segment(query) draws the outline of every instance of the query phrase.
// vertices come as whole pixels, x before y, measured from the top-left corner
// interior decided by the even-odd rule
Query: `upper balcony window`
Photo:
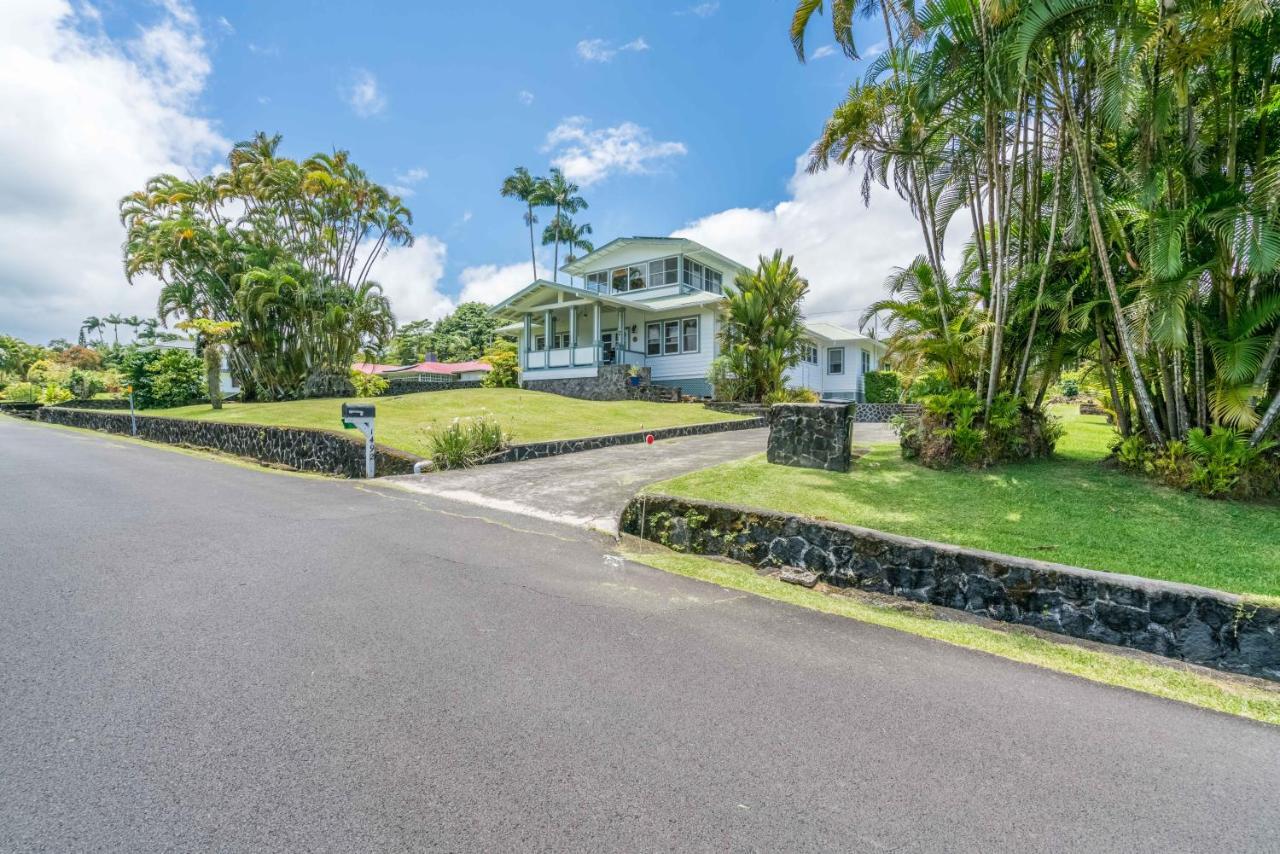
[[[722,292],[722,273],[691,259],[686,258],[684,264],[684,283],[698,289],[718,293]]]
[[[677,285],[680,281],[680,259],[677,255],[608,270],[586,273],[585,282],[588,290],[603,293],[624,293],[650,288]],[[718,293],[722,292],[722,273],[690,259],[684,258],[684,283],[700,289]]]

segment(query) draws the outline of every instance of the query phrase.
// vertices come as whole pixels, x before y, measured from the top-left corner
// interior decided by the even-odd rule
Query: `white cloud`
[[[380,90],[376,76],[366,69],[357,69],[348,84],[340,89],[340,95],[358,116],[367,118],[381,113],[386,109],[387,99]]]
[[[533,104],[535,97],[534,93],[528,90],[522,90],[517,94],[517,98],[520,103],[525,106],[529,106]]]
[[[235,32],[235,28],[225,16],[220,16],[216,19],[216,23],[224,35],[233,35]]]
[[[686,9],[680,10],[675,13],[677,15],[693,15],[702,18],[707,18],[715,14],[719,9],[720,5],[718,0],[710,0],[707,2],[703,2]]]
[[[819,60],[836,55],[837,52],[835,47],[831,45],[822,45],[814,51],[809,58],[812,60]]]
[[[531,262],[525,261],[504,265],[487,264],[463,268],[458,279],[462,287],[458,302],[478,301],[490,304],[496,303],[508,297],[530,284],[533,279]],[[540,260],[539,274],[544,275],[544,269]]]
[[[263,45],[251,42],[246,45],[249,52],[259,56],[272,57],[278,56],[280,52],[278,46],[271,44],[267,45]]]
[[[382,285],[384,293],[390,301],[398,322],[403,323],[424,318],[436,319],[450,312],[454,306],[453,300],[439,290],[444,273],[447,248],[444,242],[428,234],[415,235],[414,245],[409,247],[392,247],[374,263],[371,279]]]
[[[93,313],[155,314],[156,284],[127,285],[122,269],[117,201],[159,172],[206,172],[230,145],[196,109],[211,67],[198,22],[188,5],[171,0],[160,7],[157,19],[144,25],[131,40],[112,40],[102,31],[97,15],[88,8],[49,0],[5,0],[0,6],[0,164],[0,322],[6,332],[34,340],[75,336],[81,319]]]
[[[588,118],[576,116],[564,120],[548,134],[543,151],[554,152],[550,163],[562,169],[567,177],[586,187],[615,173],[638,174],[650,172],[658,163],[687,153],[686,145],[677,141],[656,141],[647,129],[628,121],[614,127],[592,129]]]
[[[396,175],[396,181],[403,184],[412,185],[420,183],[429,177],[429,173],[427,169],[420,167],[415,167]]]
[[[614,47],[612,42],[605,39],[597,38],[580,40],[577,44],[576,48],[578,56],[585,61],[590,62],[603,63],[610,62],[620,51],[635,52],[641,52],[649,50],[649,46],[643,37],[638,37],[620,46]]]
[[[800,272],[809,280],[811,288],[805,310],[810,317],[854,327],[864,307],[884,296],[883,281],[892,267],[905,265],[924,250],[920,229],[907,204],[892,191],[873,184],[870,208],[863,205],[860,190],[862,170],[852,171],[840,167],[812,175],[803,170],[808,157],[801,157],[789,185],[789,199],[769,209],[735,208],[706,216],[675,232],[675,236],[689,237],[751,267],[760,255],[768,255],[780,247],[785,254],[794,255]],[[968,232],[958,224],[950,230],[945,248],[949,263],[955,265]]]

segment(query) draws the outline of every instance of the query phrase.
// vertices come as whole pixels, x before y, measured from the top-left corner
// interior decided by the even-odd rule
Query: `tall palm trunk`
[[[1095,186],[1091,165],[1091,150],[1085,146],[1067,75],[1067,61],[1064,53],[1062,57],[1062,100],[1071,137],[1071,144],[1080,174],[1091,239],[1112,307],[1119,344],[1131,376],[1132,388],[1145,427],[1150,439],[1157,445],[1164,446],[1165,440],[1151,397],[1137,359],[1136,348],[1118,291],[1099,217]]]
[[[1055,170],[1052,210],[1048,240],[1045,250],[1044,260],[1034,304],[1028,334],[1022,359],[1016,376],[1013,394],[1016,399],[1019,395],[1027,372],[1041,308],[1048,270],[1056,240],[1056,232],[1059,213],[1061,180],[1063,165],[1059,157],[1059,168]],[[1059,136],[1059,152],[1062,148],[1061,130]]]
[[[534,233],[534,224],[533,205],[531,200],[527,200],[527,213],[526,220],[529,228],[530,240],[531,259],[533,270],[533,277],[535,281],[538,279],[536,260],[536,255]]]
[[[211,405],[214,410],[222,410],[222,399],[220,386],[221,374],[221,347],[211,342],[207,341],[204,346],[204,359],[206,371],[207,388]]]
[[[553,281],[558,282],[558,274],[559,270],[558,257],[558,252],[561,234],[561,220],[560,222],[561,207],[558,202],[556,206],[555,218],[553,221],[554,240],[553,261]]]

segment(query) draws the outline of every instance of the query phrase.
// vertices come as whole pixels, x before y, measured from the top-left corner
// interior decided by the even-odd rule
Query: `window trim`
[[[846,368],[846,348],[842,346],[837,347],[827,347],[826,370],[826,375],[844,375]],[[839,370],[832,370],[832,354],[837,352],[840,354],[840,365]]]
[[[802,355],[802,363],[817,367],[821,362],[820,348],[814,343],[805,341],[803,345],[804,351]]]
[[[861,367],[864,375],[874,370],[872,363],[872,357],[870,351],[864,348],[860,348],[861,358]]]
[[[672,318],[666,318],[645,322],[645,354],[647,358],[696,354],[701,352],[701,315],[694,315]],[[685,322],[694,321],[697,347],[691,349],[685,349]],[[667,352],[667,326],[675,324],[677,350]],[[656,343],[659,349],[659,353],[650,353],[649,346]],[[656,328],[659,332],[656,340],[651,337],[651,330]]]

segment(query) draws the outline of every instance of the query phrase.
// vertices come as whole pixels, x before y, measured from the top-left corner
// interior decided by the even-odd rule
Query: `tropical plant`
[[[864,396],[867,403],[893,404],[898,402],[902,392],[900,379],[897,373],[890,371],[869,371],[864,376]]]
[[[755,271],[738,275],[733,285],[726,289],[725,321],[721,329],[721,351],[724,357],[722,367],[725,377],[732,376],[732,399],[759,401],[785,389],[785,373],[799,363],[805,332],[800,306],[808,290],[808,282],[799,273],[791,256],[784,258],[781,250],[776,250],[770,258],[760,257]]]
[[[571,263],[576,259],[575,250],[581,250],[587,253],[594,251],[594,244],[587,238],[592,232],[592,227],[588,224],[584,223],[580,225],[576,224],[566,214],[557,214],[544,230],[542,240],[543,246],[556,242],[558,256],[558,244],[563,243],[567,248],[566,263]]]
[[[519,367],[517,346],[514,342],[501,338],[495,340],[479,359],[488,364],[491,369],[484,377],[481,384],[487,388],[513,388],[519,386]]]
[[[351,370],[350,375],[350,381],[356,396],[362,398],[379,397],[389,389],[390,383],[386,378],[380,375],[356,370]]]
[[[79,332],[79,342],[83,344],[87,343],[87,336],[97,332],[100,344],[103,338],[103,331],[106,325],[98,316],[90,316],[83,319]]]
[[[819,403],[820,395],[813,390],[805,387],[785,387],[774,391],[766,395],[762,402],[767,405],[794,403]]]
[[[534,281],[538,278],[537,272],[536,251],[534,241],[534,225],[538,222],[534,211],[535,207],[547,205],[547,186],[546,179],[532,176],[526,167],[517,166],[511,175],[504,179],[500,189],[501,196],[505,198],[515,198],[525,204],[524,222],[529,230],[529,241]]]
[[[344,151],[315,155],[300,162],[278,155],[280,137],[260,135],[232,147],[225,172],[189,180],[161,174],[121,201],[121,216],[127,230],[123,257],[129,281],[144,273],[154,275],[162,284],[158,308],[162,322],[171,317],[241,323],[229,349],[229,364],[246,398],[283,398],[346,393],[348,369],[356,352],[391,338],[395,322],[388,302],[370,275],[377,261],[393,245],[412,245],[412,217],[399,198],[371,181]]]
[[[1039,402],[1065,364],[1090,363],[1098,367],[1123,436],[1140,430],[1155,447],[1216,426],[1248,431],[1251,445],[1263,443],[1280,422],[1280,162],[1274,81],[1280,38],[1275,5],[1254,0],[1183,0],[1155,4],[1129,0],[1024,0],[1018,3],[912,3],[798,0],[789,36],[803,61],[806,31],[829,9],[833,36],[847,56],[857,56],[852,23],[858,14],[879,16],[888,49],[874,58],[834,111],[812,152],[811,169],[862,165],[864,199],[873,181],[897,191],[916,213],[932,278],[919,277],[903,303],[930,302],[900,312],[900,321],[912,323],[910,348],[899,348],[904,373],[945,368],[954,384],[973,384],[988,411],[1002,392]],[[949,289],[941,254],[946,231],[960,223],[973,234],[959,275]],[[964,341],[950,340],[958,310],[972,316]]]
[[[56,361],[84,370],[98,370],[102,364],[102,357],[96,350],[80,345],[72,345],[57,354]]]
[[[71,390],[55,382],[48,382],[41,390],[38,398],[39,402],[48,405],[52,405],[64,402],[72,399],[76,396]]]
[[[219,411],[222,407],[221,380],[223,360],[223,345],[232,341],[241,326],[238,321],[216,321],[205,318],[194,318],[177,324],[178,328],[198,334],[198,346],[201,351],[206,373],[206,386],[212,409]]]
[[[508,435],[497,419],[484,415],[475,418],[457,419],[442,427],[433,427],[426,432],[426,439],[430,456],[436,467],[442,469],[469,468],[482,462],[502,450],[508,443]]]
[[[41,393],[41,387],[31,382],[22,381],[7,385],[3,392],[3,398],[9,401],[21,403],[33,403],[37,402]]]

